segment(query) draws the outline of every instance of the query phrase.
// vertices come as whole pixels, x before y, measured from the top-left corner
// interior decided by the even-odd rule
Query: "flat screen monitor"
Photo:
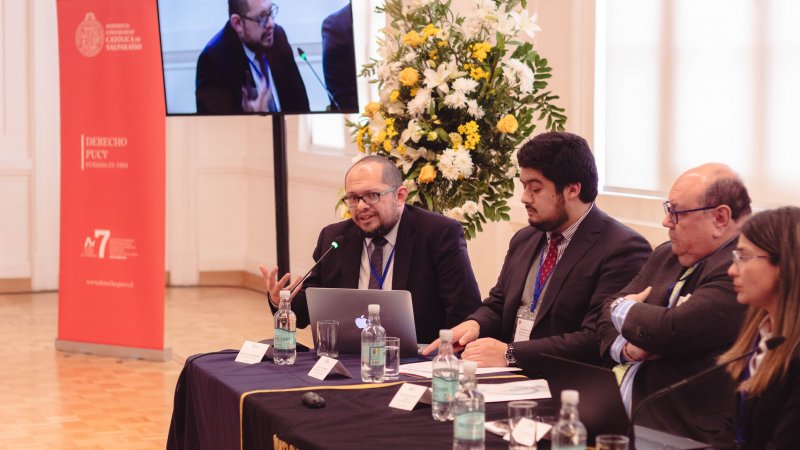
[[[240,2],[225,0],[158,0],[159,26],[167,115],[296,114],[336,112],[351,113],[358,110],[352,12],[350,0],[244,0]],[[247,12],[229,14],[229,3],[246,5]]]

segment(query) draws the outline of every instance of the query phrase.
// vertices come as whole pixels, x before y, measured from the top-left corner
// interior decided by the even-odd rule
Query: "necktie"
[[[550,242],[544,260],[540,269],[538,283],[539,289],[542,289],[552,272],[556,264],[558,255],[558,246],[563,240],[563,235],[556,233],[551,234]]]
[[[258,59],[260,64],[260,68],[266,84],[266,89],[268,92],[269,99],[268,104],[268,112],[277,112],[278,109],[274,99],[274,92],[271,87],[270,81],[269,64],[265,54],[259,54]]]
[[[383,247],[387,244],[387,240],[384,237],[380,236],[372,239],[372,244],[373,248],[371,254],[370,252],[369,260],[371,268],[371,273],[368,288],[371,289],[382,289],[380,281],[376,278],[376,274],[382,275],[384,270],[383,263]]]

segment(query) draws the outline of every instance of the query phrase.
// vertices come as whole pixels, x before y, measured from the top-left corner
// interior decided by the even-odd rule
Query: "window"
[[[800,178],[796,177],[796,106],[800,100],[800,31],[795,21],[800,15],[800,1],[786,0],[597,0],[597,63],[595,145],[606,191],[663,195],[680,172],[705,162],[720,161],[729,164],[744,178],[754,200],[763,205],[799,203]]]

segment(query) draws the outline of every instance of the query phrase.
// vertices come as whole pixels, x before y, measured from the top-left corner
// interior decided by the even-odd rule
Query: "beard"
[[[569,218],[565,208],[565,202],[563,194],[559,194],[557,203],[556,203],[554,212],[550,217],[537,220],[531,219],[529,216],[529,224],[540,231],[547,232],[555,230],[568,221]]]

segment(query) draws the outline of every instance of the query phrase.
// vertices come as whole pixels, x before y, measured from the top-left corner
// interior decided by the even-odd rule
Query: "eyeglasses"
[[[360,196],[356,195],[347,195],[342,198],[342,202],[348,207],[355,207],[358,205],[359,201],[363,201],[366,205],[372,205],[378,203],[383,195],[390,193],[395,191],[400,186],[395,186],[383,192],[371,192]]]
[[[669,216],[671,223],[676,224],[678,223],[680,214],[702,211],[716,208],[721,205],[707,206],[693,209],[683,210],[679,211],[672,208],[669,201],[665,201],[663,204],[665,214]]]
[[[271,7],[270,12],[258,16],[254,18],[243,15],[239,16],[244,19],[252,21],[257,23],[261,28],[266,27],[270,20],[275,18],[277,16],[279,9],[277,5],[273,4]]]
[[[732,256],[733,262],[736,266],[738,271],[741,267],[742,262],[745,262],[751,259],[757,258],[770,259],[770,256],[766,255],[746,255],[742,254],[742,252],[738,250],[732,251]]]

